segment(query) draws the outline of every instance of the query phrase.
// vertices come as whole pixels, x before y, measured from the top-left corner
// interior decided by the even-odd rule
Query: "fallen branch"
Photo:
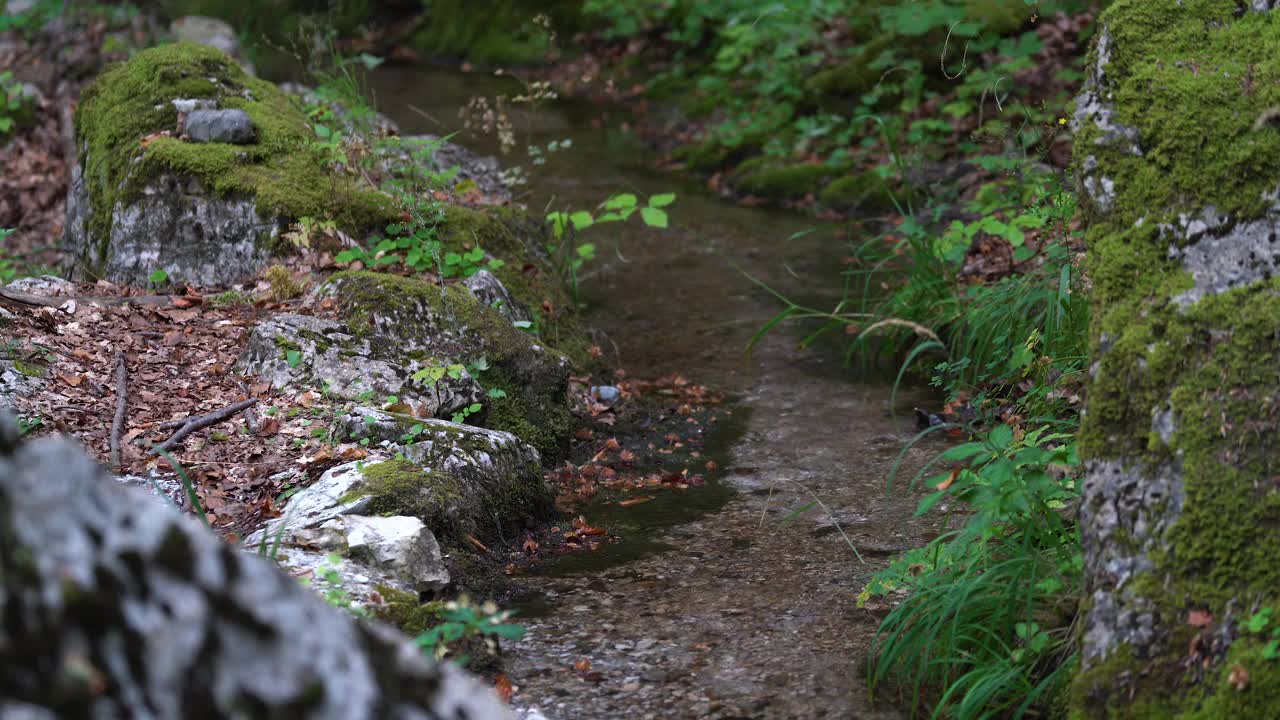
[[[158,454],[162,451],[167,451],[179,443],[191,433],[202,428],[222,422],[257,403],[257,398],[249,398],[213,412],[179,421],[172,421],[162,424],[161,428],[172,427],[179,423],[181,427],[168,440],[152,448],[153,453]]]
[[[120,472],[121,466],[121,436],[124,429],[127,405],[127,388],[128,374],[124,352],[117,351],[116,358],[116,408],[110,438],[110,449],[111,465],[113,472]]]

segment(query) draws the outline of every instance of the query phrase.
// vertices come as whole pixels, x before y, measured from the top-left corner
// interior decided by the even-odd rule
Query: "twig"
[[[257,403],[257,398],[249,398],[208,414],[186,419],[174,435],[164,442],[151,448],[157,453],[171,449],[191,433],[199,429],[222,422]],[[172,426],[172,421],[160,427]]]
[[[127,405],[127,388],[128,374],[125,356],[123,352],[117,350],[116,359],[116,406],[110,439],[110,446],[111,466],[114,472],[119,472],[121,468],[121,436],[124,429]]]

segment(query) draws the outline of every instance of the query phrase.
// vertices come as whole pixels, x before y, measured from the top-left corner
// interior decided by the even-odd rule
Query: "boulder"
[[[375,345],[392,349],[402,357],[461,364],[476,368],[475,378],[488,391],[482,403],[487,413],[485,426],[513,433],[554,461],[564,456],[569,436],[568,379],[570,364],[566,358],[519,329],[497,311],[478,302],[464,286],[452,285],[442,287],[414,278],[367,272],[343,272],[330,277],[317,291],[317,295],[333,299],[348,330]]]
[[[255,74],[253,65],[249,63],[243,54],[237,34],[231,25],[220,19],[202,16],[192,15],[175,19],[170,26],[170,32],[177,41],[195,43],[214,48],[236,59],[249,75]]]
[[[47,439],[19,445],[10,427],[0,439],[0,698],[3,717],[285,717],[334,718],[501,718],[510,716],[493,694],[452,666],[432,664],[408,639],[383,625],[362,622],[330,606],[270,562],[227,545],[198,523],[140,492],[112,482],[79,448],[64,439]]]
[[[479,155],[461,146],[433,135],[404,136],[398,142],[390,144],[382,150],[382,164],[385,172],[400,177],[408,176],[411,172],[442,173],[451,173],[450,187],[473,187],[481,192],[488,200],[498,203],[509,202],[512,197],[511,188],[503,178],[499,161],[495,157]]]
[[[438,420],[424,420],[368,408],[358,408],[339,417],[336,424],[352,437],[370,438],[369,446],[397,456],[395,460],[368,459],[331,468],[316,483],[294,495],[283,516],[272,520],[245,542],[256,547],[264,537],[275,538],[284,528],[285,543],[295,533],[325,526],[331,520],[348,516],[408,516],[422,521],[435,536],[454,542],[469,534],[480,537],[498,537],[508,530],[523,528],[529,521],[546,517],[552,512],[552,495],[544,479],[538,452],[511,434]]]
[[[83,92],[76,115],[76,140],[79,156],[70,184],[64,247],[76,272],[124,283],[143,284],[155,270],[164,269],[172,281],[209,286],[226,286],[250,278],[274,256],[293,250],[280,236],[289,224],[304,216],[333,218],[340,228],[359,238],[370,228],[384,226],[394,215],[391,199],[331,170],[300,107],[276,86],[249,76],[225,53],[203,45],[180,43],[152,48],[107,71]],[[188,113],[186,129],[209,142],[188,141],[180,135],[179,110]],[[255,130],[251,141],[247,132],[246,117]]]
[[[484,389],[466,370],[447,373],[435,381],[415,381],[412,375],[424,368],[448,363],[442,359],[406,352],[400,347],[358,334],[344,323],[315,317],[285,314],[272,317],[256,326],[239,361],[242,371],[270,381],[276,388],[322,389],[335,398],[379,402],[393,396],[420,417],[446,417],[485,400]],[[484,411],[468,417],[474,422],[484,421]]]
[[[1273,716],[1280,699],[1280,665],[1270,658],[1276,647],[1268,614],[1280,609],[1280,487],[1277,483],[1280,380],[1280,139],[1276,123],[1280,86],[1268,79],[1280,76],[1280,16],[1272,0],[1245,3],[1118,0],[1100,15],[1085,86],[1075,103],[1073,162],[1086,229],[1092,307],[1090,384],[1079,434],[1080,454],[1085,464],[1080,521],[1086,591],[1078,627],[1079,664],[1065,711],[1072,717],[1244,718]]]

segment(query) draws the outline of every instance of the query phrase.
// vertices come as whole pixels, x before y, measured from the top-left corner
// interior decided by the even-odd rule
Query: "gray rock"
[[[447,360],[432,361],[428,358],[407,352],[403,346],[358,336],[343,323],[302,315],[279,315],[260,323],[253,331],[238,364],[241,371],[268,380],[277,388],[317,389],[327,387],[330,394],[341,399],[380,402],[391,395],[408,405],[421,417],[447,417],[475,403],[484,403],[484,389],[463,369],[456,378],[446,374],[437,382],[415,381],[412,376],[425,366],[450,364]],[[289,351],[299,352],[296,364],[289,363]],[[484,419],[483,411],[468,419],[479,422]]]
[[[234,58],[250,75],[255,73],[254,67],[243,54],[237,34],[231,25],[219,19],[203,16],[191,15],[175,19],[170,26],[170,31],[176,41],[183,42],[191,42],[215,48]]]
[[[19,371],[11,359],[0,359],[0,408],[13,408],[17,399],[36,392],[42,388],[46,382],[43,378],[25,374]]]
[[[78,289],[76,284],[65,279],[51,275],[42,275],[17,279],[4,286],[10,290],[26,294],[47,297],[71,296],[77,294]]]
[[[405,515],[419,518],[437,537],[458,538],[463,532],[489,537],[530,517],[540,517],[550,512],[552,495],[542,474],[539,452],[511,434],[438,420],[420,420],[368,408],[358,408],[337,418],[336,424],[354,437],[369,437],[371,446],[403,457],[423,474],[407,481],[418,487],[401,488],[392,496],[379,495],[379,489],[366,484],[367,472],[376,473],[377,459],[341,465],[327,471],[315,484],[293,496],[283,517],[271,520],[247,542],[254,544],[286,527],[286,532],[320,527],[332,519],[350,515]],[[412,433],[412,443],[404,438]],[[414,425],[422,428],[413,434]]]
[[[253,275],[267,263],[272,255],[270,247],[279,235],[280,218],[261,216],[255,198],[243,195],[219,196],[192,178],[163,173],[146,185],[137,201],[128,205],[116,204],[106,246],[94,242],[89,229],[94,217],[80,163],[73,168],[67,205],[68,219],[63,241],[67,253],[97,268],[98,274],[113,281],[143,284],[155,269],[164,269],[171,279],[207,286],[228,286]],[[110,249],[104,258],[100,253],[105,246]]]
[[[248,113],[239,109],[195,109],[187,115],[184,126],[184,133],[194,142],[216,142],[236,144],[251,144],[255,142],[257,134],[256,129]]]
[[[382,625],[362,623],[325,603],[267,561],[227,545],[195,521],[105,477],[92,460],[66,439],[47,439],[15,446],[11,430],[0,443],[0,523],[5,535],[0,554],[0,710],[12,717],[95,717],[185,717],[196,707],[204,717],[415,718],[509,718],[497,697],[452,666],[433,664],[401,634]]]
[[[481,270],[465,280],[465,285],[475,298],[482,304],[492,308],[512,322],[527,322],[532,321],[533,317],[528,308],[513,297],[499,279],[487,270]]]
[[[592,386],[590,390],[591,395],[602,404],[611,405],[617,401],[621,396],[621,392],[619,388],[615,386]]]
[[[463,147],[432,135],[419,135],[402,138],[399,144],[383,151],[382,163],[386,171],[398,176],[408,175],[414,168],[431,173],[443,173],[457,170],[451,183],[455,186],[465,183],[471,183],[485,195],[494,200],[509,201],[512,196],[510,186],[502,179],[502,169],[498,160],[491,156],[481,156]]]

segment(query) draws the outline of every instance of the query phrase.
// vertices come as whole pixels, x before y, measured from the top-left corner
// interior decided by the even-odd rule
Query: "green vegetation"
[[[575,301],[579,296],[579,274],[585,263],[595,258],[596,248],[595,243],[578,243],[577,238],[579,233],[597,225],[625,221],[638,211],[644,224],[649,227],[663,229],[668,226],[669,218],[665,208],[675,201],[675,194],[667,193],[651,196],[642,207],[633,193],[623,193],[607,198],[597,209],[604,211],[597,214],[584,210],[570,212],[560,211],[549,213],[547,219],[551,227],[553,241],[548,250],[570,289]]]
[[[1081,75],[1078,55],[1031,86],[1016,79],[1036,73],[1047,49],[1036,25],[1060,12],[1078,13],[1093,4],[1084,0],[985,2],[974,0],[893,1],[868,4],[851,0],[761,2],[740,0],[627,3],[587,0],[583,9],[602,29],[598,35],[604,43],[640,42],[636,64],[657,60],[662,68],[648,82],[649,93],[658,99],[680,97],[683,111],[702,128],[696,143],[679,149],[676,154],[699,173],[740,166],[729,180],[739,192],[790,201],[814,194],[830,207],[848,207],[845,192],[824,189],[843,175],[855,177],[878,167],[878,179],[905,182],[904,169],[954,153],[973,155],[1013,146],[1024,152],[1048,152],[1059,139],[1056,122]],[[856,188],[855,199],[884,200],[884,193]]]

